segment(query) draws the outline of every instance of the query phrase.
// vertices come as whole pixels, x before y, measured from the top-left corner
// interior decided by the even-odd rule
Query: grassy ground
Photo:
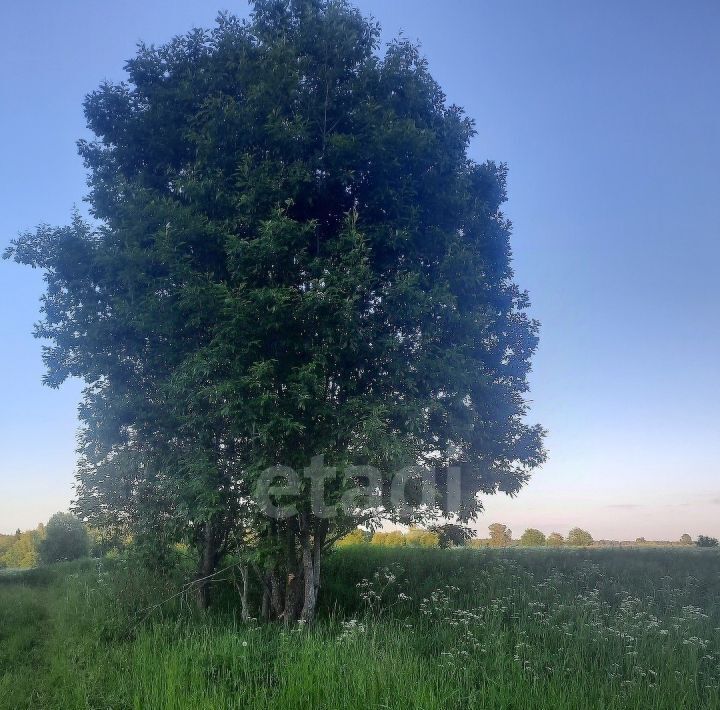
[[[0,576],[0,708],[216,709],[221,708],[434,708],[449,710],[456,708],[608,708],[720,708],[720,555],[712,551],[666,550],[511,551],[380,549],[365,546],[337,551],[328,562],[321,620],[310,630],[239,624],[228,589],[221,589],[221,602],[213,613],[199,618],[181,596],[147,615],[138,611],[173,593],[172,581],[160,582],[121,562],[87,562]]]

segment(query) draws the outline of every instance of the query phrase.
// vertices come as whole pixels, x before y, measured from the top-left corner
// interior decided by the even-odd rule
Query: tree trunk
[[[303,605],[300,620],[306,623],[311,623],[314,618],[317,598],[317,588],[315,582],[315,562],[311,545],[310,546],[309,542],[303,545],[303,551],[302,555],[303,561],[304,594]]]
[[[302,594],[302,566],[298,563],[296,546],[297,530],[289,525],[285,532],[285,542],[286,546],[285,553],[285,567],[286,575],[284,587],[284,602],[281,617],[285,624],[290,624],[298,620],[301,606]]]
[[[327,529],[327,521],[323,520],[317,523],[315,533],[311,542],[310,535],[305,535],[302,539],[302,555],[304,586],[304,597],[300,619],[306,623],[312,623],[315,617],[320,586],[321,556]]]
[[[241,604],[241,619],[246,622],[249,621],[252,616],[249,599],[249,567],[246,565],[240,565],[240,571],[242,580],[242,584],[237,586],[240,594]]]
[[[287,625],[298,620],[302,601],[302,571],[296,567],[288,573],[286,584],[285,597],[285,603],[282,616],[283,620]]]
[[[271,570],[268,574],[269,585],[270,589],[270,609],[272,617],[277,619],[282,617],[284,609],[284,605],[283,601],[285,593],[281,578],[276,570]]]
[[[282,562],[276,558],[276,566],[268,570],[261,579],[263,584],[262,615],[264,619],[279,619],[288,625],[299,621],[310,624],[315,618],[320,587],[321,556],[328,528],[327,521],[314,519],[307,515],[299,521],[299,525],[289,526],[283,531],[285,546],[285,554]]]
[[[261,618],[267,622],[270,618],[270,594],[269,589],[264,587],[263,592],[261,607]]]
[[[208,521],[204,526],[201,549],[196,592],[197,605],[200,610],[204,610],[208,608],[210,604],[210,589],[211,581],[209,577],[216,572],[218,553],[212,522]]]
[[[271,606],[271,584],[269,579],[269,575],[264,575],[260,577],[262,589],[261,618],[266,621],[270,620]]]

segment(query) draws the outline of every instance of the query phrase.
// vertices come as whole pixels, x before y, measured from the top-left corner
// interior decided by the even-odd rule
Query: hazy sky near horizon
[[[533,316],[542,322],[540,349],[533,363],[531,418],[548,428],[549,460],[517,498],[489,498],[478,528],[500,520],[519,534],[527,526],[564,533],[578,523],[599,538],[677,539],[683,532],[720,535],[720,170],[720,3],[710,0],[680,4],[663,0],[580,2],[573,0],[492,0],[357,0],[358,7],[380,20],[386,40],[398,33],[420,40],[432,72],[452,102],[463,106],[478,125],[471,156],[510,164],[508,215],[513,222],[516,281],[530,292]],[[87,134],[80,102],[103,80],[123,80],[123,62],[133,55],[137,40],[158,44],[194,26],[210,26],[220,8],[247,15],[247,3],[179,0],[130,0],[120,3],[5,0],[0,9],[0,26],[6,29],[0,48],[0,200],[0,251],[21,230],[43,222],[64,224],[85,193],[84,172],[74,141]],[[70,382],[57,391],[42,386],[41,343],[31,337],[43,287],[40,273],[0,261],[0,387],[0,532],[32,527],[70,504],[80,383]]]

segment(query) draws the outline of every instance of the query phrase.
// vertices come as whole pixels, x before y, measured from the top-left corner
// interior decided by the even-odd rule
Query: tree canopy
[[[696,546],[706,548],[717,547],[719,543],[717,538],[712,537],[704,535],[699,535],[697,539]]]
[[[81,520],[74,515],[67,513],[58,512],[52,516],[45,527],[45,536],[39,544],[39,551],[40,561],[46,564],[62,561],[69,561],[82,558],[88,555],[90,550],[90,540],[86,529]]]
[[[432,525],[429,529],[437,534],[440,547],[445,548],[456,546],[465,546],[468,540],[472,539],[474,535],[473,530],[466,526],[451,523]]]
[[[41,523],[37,529],[22,532],[18,530],[14,535],[0,535],[0,568],[27,568],[36,566],[39,560],[38,548],[45,535],[45,526]]]
[[[593,543],[593,538],[590,533],[582,529],[576,527],[569,531],[567,539],[567,544],[571,546],[584,547],[591,546]]]
[[[520,544],[524,546],[534,547],[543,546],[546,544],[546,535],[539,530],[533,528],[529,528],[525,530],[520,539]]]
[[[498,546],[500,547],[509,545],[512,540],[512,532],[506,525],[499,523],[494,523],[488,526],[490,535],[489,542],[490,546]]]
[[[403,511],[403,522],[449,515],[468,521],[482,509],[479,494],[516,493],[544,458],[542,428],[526,423],[529,362],[536,347],[538,324],[527,316],[528,296],[513,282],[509,222],[500,209],[506,198],[506,166],[491,162],[479,163],[467,156],[474,123],[445,97],[416,46],[402,38],[381,49],[378,27],[343,0],[257,0],[249,22],[224,13],[211,30],[195,30],[160,47],[142,45],[126,65],[127,81],[102,84],[83,105],[93,139],[78,142],[89,176],[90,220],[75,216],[67,227],[42,226],[17,238],[5,256],[44,270],[47,283],[37,335],[45,339],[46,384],[56,387],[69,377],[84,378],[77,511],[94,525],[129,529],[156,549],[181,538],[198,546],[201,578],[213,573],[223,553],[249,549],[269,576],[263,580],[269,615],[312,618],[322,549],[357,525],[400,514],[388,503],[322,518],[313,514],[307,484],[299,486],[296,517],[270,521],[251,499],[259,474],[272,465],[302,470],[317,456],[340,473],[352,465],[371,465],[386,473],[400,466],[423,463],[434,470],[440,485],[433,505]],[[460,470],[460,496],[451,502],[441,486],[451,465]],[[325,479],[325,495],[332,506],[349,485],[339,474]]]
[[[547,536],[546,545],[550,547],[559,547],[565,545],[565,540],[561,533],[553,532]]]

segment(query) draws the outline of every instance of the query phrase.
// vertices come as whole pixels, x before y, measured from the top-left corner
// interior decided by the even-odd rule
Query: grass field
[[[213,612],[201,617],[181,595],[151,612],[140,611],[173,593],[175,582],[152,579],[132,565],[118,561],[86,562],[0,575],[0,708],[100,708],[149,710],[179,708],[439,708],[574,708],[720,708],[720,553],[695,550],[457,550],[381,549],[364,546],[335,551],[327,563],[320,621],[310,629],[238,623],[228,581],[219,584],[219,602]]]

